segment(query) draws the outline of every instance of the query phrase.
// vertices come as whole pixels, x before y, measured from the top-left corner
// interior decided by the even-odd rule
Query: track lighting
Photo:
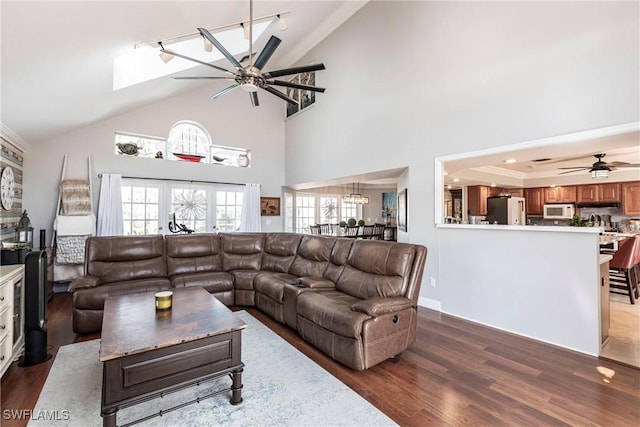
[[[286,31],[288,28],[287,24],[284,18],[284,17],[279,14],[278,14],[275,16],[279,19],[278,20],[279,27],[281,31]]]
[[[163,62],[167,63],[173,59],[174,58],[173,51],[164,49],[162,42],[158,42],[158,44],[161,48],[161,51],[159,55]]]
[[[250,36],[250,29],[249,25],[251,24],[247,23],[245,26],[245,23],[240,23],[241,28],[242,27],[244,35],[245,40],[249,40]]]
[[[213,45],[207,38],[203,37],[204,49],[207,52],[211,52],[213,49]]]

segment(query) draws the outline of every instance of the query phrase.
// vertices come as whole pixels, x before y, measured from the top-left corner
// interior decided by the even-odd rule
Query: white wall
[[[639,47],[639,6],[636,2],[386,2],[369,3],[307,55],[301,63],[314,60],[325,63],[327,70],[317,73],[317,85],[328,87],[326,93],[319,95],[313,108],[286,121],[286,184],[291,185],[408,166],[409,170],[397,189],[408,188],[408,233],[398,232],[398,240],[424,244],[430,249],[420,296],[445,303],[438,287],[427,286],[430,276],[439,279],[443,273],[439,265],[448,265],[450,260],[439,260],[434,215],[434,159],[441,156],[524,142],[550,136],[638,121],[640,116]]]
[[[24,187],[24,207],[28,210],[34,229],[47,229],[48,241],[51,235],[64,154],[69,153],[66,178],[86,179],[88,175],[87,159],[91,157],[93,164],[93,184],[94,210],[96,214],[100,183],[98,173],[119,173],[126,176],[245,183],[252,182],[262,184],[262,196],[281,196],[281,188],[284,182],[284,106],[282,100],[267,94],[261,96],[259,108],[252,108],[248,95],[241,91],[230,94],[219,100],[213,101],[208,98],[215,91],[197,90],[91,125],[31,147],[25,154]],[[114,149],[114,130],[155,136],[166,137],[172,125],[181,120],[193,120],[208,128],[214,144],[249,148],[252,152],[252,165],[248,168],[221,167],[216,165],[132,157],[116,155]],[[282,217],[263,217],[263,231],[282,231]]]
[[[600,293],[598,241],[598,229],[570,227],[529,227],[442,225],[437,229],[440,267],[441,308],[444,312],[543,341],[597,356],[600,350]]]

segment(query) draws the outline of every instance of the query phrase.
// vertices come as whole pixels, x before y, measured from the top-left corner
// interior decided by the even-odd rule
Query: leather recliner
[[[414,342],[417,322],[417,303],[427,251],[425,246],[375,240],[362,240],[288,233],[231,233],[154,236],[90,237],[85,248],[85,275],[73,281],[69,288],[73,295],[73,329],[77,334],[101,331],[103,303],[108,296],[193,286],[203,287],[226,305],[254,306],[276,320],[297,330],[301,337],[331,357],[354,369],[366,369],[401,352]]]

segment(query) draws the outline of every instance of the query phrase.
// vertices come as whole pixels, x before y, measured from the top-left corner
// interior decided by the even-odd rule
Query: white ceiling
[[[193,2],[141,1],[55,1],[31,2],[2,0],[1,5],[1,99],[0,122],[28,143],[37,144],[76,128],[129,111],[170,96],[204,87],[212,94],[227,86],[226,82],[198,81],[178,81],[165,77],[113,92],[113,59],[127,52],[137,43],[161,40],[196,31],[197,27],[212,28],[247,21],[249,17],[249,1],[197,1]],[[282,43],[265,69],[274,70],[291,66],[314,46],[369,1],[275,1],[255,0],[253,18],[286,12],[287,31],[281,32],[276,23],[272,24],[254,45],[254,51],[260,52],[271,34],[281,38]],[[189,75],[214,75],[208,67],[200,66]],[[215,64],[230,69],[225,59]]]
[[[196,31],[196,27],[213,28],[249,20],[249,0],[179,2],[161,1],[46,1],[38,2],[1,0],[0,123],[30,144],[46,143],[48,139],[97,121],[121,114],[167,97],[202,87],[211,95],[226,86],[226,82],[198,81],[178,81],[165,77],[113,92],[113,58],[127,52],[137,43],[160,40]],[[462,184],[488,184],[496,180],[498,185],[517,186],[526,183],[545,183],[558,177],[558,167],[583,166],[594,162],[593,154],[606,153],[605,161],[640,163],[640,134],[636,131],[622,135],[513,151],[509,156],[517,159],[516,164],[503,164],[506,154],[482,155],[445,164],[449,173],[446,184],[459,175]],[[283,41],[268,65],[267,70],[289,67],[369,1],[342,0],[290,1],[254,0],[254,18],[286,11],[288,31],[280,32],[277,23],[272,24],[253,47],[258,53],[271,35],[277,35]],[[355,182],[385,185],[392,184],[405,169],[397,169],[358,176],[338,178],[331,183],[306,183],[304,187]],[[183,74],[188,75],[213,75],[214,71],[202,66]],[[588,173],[565,174],[563,179],[589,179]],[[640,169],[626,169],[626,174],[635,173],[640,180]],[[535,163],[532,159],[551,158],[549,162]],[[219,60],[216,65],[229,68],[225,60]]]

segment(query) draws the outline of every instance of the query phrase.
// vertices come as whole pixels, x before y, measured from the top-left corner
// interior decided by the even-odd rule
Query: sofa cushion
[[[182,235],[173,235],[165,236],[165,244],[167,260],[167,272],[170,277],[178,274],[211,272],[222,271],[222,253],[220,241],[220,236],[215,234],[186,234]]]
[[[307,276],[322,277],[328,265],[333,247],[337,239],[332,237],[305,235],[300,244],[295,258],[289,270],[290,274],[300,277]]]
[[[325,278],[333,282],[337,282],[345,267],[350,251],[355,240],[348,238],[337,239],[331,252],[330,261],[324,274]]]
[[[103,310],[105,299],[110,296],[119,295],[125,295],[146,292],[154,292],[171,289],[171,285],[168,279],[140,279],[142,280],[125,281],[117,283],[108,284],[104,284],[94,288],[78,289],[73,294],[73,307],[77,309],[86,309]],[[151,297],[151,304],[155,303]]]
[[[356,338],[361,338],[363,322],[372,317],[364,313],[352,310],[350,306],[360,300],[356,298],[338,291],[324,291],[322,292],[303,292],[298,296],[297,309],[298,315],[303,317],[329,331],[345,337]]]
[[[264,251],[261,270],[273,271],[286,273],[289,270],[297,252],[302,236],[298,234],[286,233],[270,233],[266,235]]]
[[[262,262],[265,234],[241,233],[234,233],[232,234],[225,234],[221,235],[223,254],[222,253],[224,271],[239,270],[260,270]]]
[[[363,300],[375,296],[391,297],[396,296],[402,296],[406,293],[412,265],[415,255],[415,246],[408,244],[373,240],[371,241],[355,241],[351,250],[344,270],[336,283],[336,289]]]
[[[278,302],[282,303],[283,299],[283,289],[286,284],[291,284],[295,283],[297,278],[294,276],[286,273],[270,272],[261,272],[254,278],[254,287],[256,291]]]
[[[99,277],[101,283],[108,283],[150,278],[167,278],[167,273],[163,238],[162,234],[152,236],[128,236],[106,237],[91,237],[87,239],[85,248],[86,256],[86,270],[87,275]]]
[[[233,290],[233,283],[234,279],[233,275],[227,272],[203,272],[205,273],[184,274],[171,277],[171,285],[176,288],[187,287],[201,287],[211,293],[216,293]]]
[[[254,280],[257,275],[262,272],[258,270],[235,270],[230,272],[234,278],[234,286],[236,290],[254,290]]]

